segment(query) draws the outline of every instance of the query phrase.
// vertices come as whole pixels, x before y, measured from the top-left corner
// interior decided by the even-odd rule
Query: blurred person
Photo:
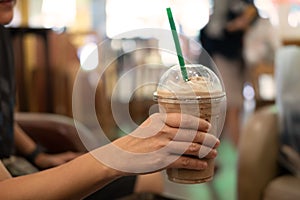
[[[1,35],[0,52],[1,55],[0,60],[0,82],[1,80],[0,89],[0,100],[1,104],[0,109],[0,158],[8,158],[13,154],[14,146],[19,153],[30,161],[34,165],[30,165],[22,161],[19,164],[23,163],[28,171],[32,172],[51,167],[64,163],[74,158],[80,154],[69,152],[53,155],[47,154],[40,151],[38,147],[23,131],[14,121],[13,113],[14,111],[15,82],[14,77],[14,66],[12,49],[8,34],[3,26],[0,26],[0,37]],[[0,24],[5,24],[9,22],[13,16],[13,14],[11,10],[16,1],[0,1],[0,12],[1,16],[0,20]],[[6,163],[11,167],[11,172],[15,172],[15,176],[26,173],[26,170],[22,172],[21,170],[22,166],[17,167],[12,165],[15,159],[6,159]]]
[[[108,187],[111,182],[119,180],[122,177],[131,177],[140,174],[150,174],[168,168],[182,168],[200,170],[207,168],[207,163],[189,155],[198,156],[201,147],[207,147],[211,148],[206,157],[211,158],[216,157],[217,153],[216,149],[219,144],[219,140],[215,137],[207,133],[210,127],[209,123],[201,119],[186,115],[176,113],[164,115],[165,114],[156,114],[152,115],[140,126],[130,134],[116,140],[110,144],[104,146],[85,154],[79,156],[73,153],[66,153],[58,155],[48,155],[39,151],[35,143],[15,124],[13,115],[14,109],[14,75],[13,54],[7,31],[3,25],[9,23],[13,16],[13,10],[16,0],[0,0],[0,7],[0,107],[0,189],[0,199],[81,199],[95,192],[100,191],[99,189]],[[31,159],[33,163],[41,168],[52,168],[26,175],[16,177],[12,177],[3,164],[1,159],[9,157],[12,153],[14,144],[25,156]],[[145,163],[140,161],[138,156],[129,157],[118,155],[115,151],[116,147],[124,152],[147,155],[163,148],[164,150],[149,157],[150,164]],[[111,166],[99,161],[102,155],[108,155],[108,161],[115,165]],[[115,188],[115,193],[119,193],[123,188],[129,187],[125,184]],[[122,168],[122,166],[132,170],[126,171],[115,169],[115,167]],[[185,154],[180,156],[179,152],[184,151]],[[171,144],[174,145],[168,148],[164,148]]]
[[[239,137],[241,112],[243,107],[243,98],[242,93],[245,75],[243,52],[243,42],[245,33],[257,17],[257,12],[251,0],[214,0],[213,12],[210,17],[208,24],[204,28],[200,30],[199,39],[203,47],[212,58],[219,70],[225,85],[228,105],[227,106],[227,115],[224,130],[225,134],[229,136],[234,145],[237,145]]]

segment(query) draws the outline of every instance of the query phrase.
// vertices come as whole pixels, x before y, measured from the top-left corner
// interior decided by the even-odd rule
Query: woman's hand
[[[155,172],[167,168],[181,168],[201,170],[207,168],[207,163],[203,160],[198,159],[204,157],[209,158],[213,158],[217,156],[216,148],[220,142],[214,135],[206,133],[210,130],[210,124],[202,119],[188,115],[178,113],[160,114],[158,113],[151,116],[140,126],[130,134],[119,139],[105,146],[91,152],[93,156],[106,165],[110,167],[126,174],[135,174]]]
[[[131,174],[139,174],[155,172],[167,168],[183,168],[199,170],[203,169],[208,165],[203,161],[195,156],[215,157],[216,153],[214,149],[219,145],[219,140],[208,133],[210,126],[206,121],[192,116],[172,113],[173,114],[155,114],[151,116],[140,126],[130,134],[119,139],[111,143],[79,157],[58,167],[53,168],[29,175],[5,180],[0,182],[0,199],[71,199],[81,199],[119,177]]]

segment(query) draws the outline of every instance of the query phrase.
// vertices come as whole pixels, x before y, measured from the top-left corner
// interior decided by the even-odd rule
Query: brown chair
[[[82,152],[86,152],[87,149],[82,141],[97,141],[91,131],[81,124],[76,121],[76,127],[73,119],[62,115],[45,113],[16,113],[15,117],[16,121],[27,134],[48,153],[58,153],[66,151]],[[79,136],[78,131],[81,131]]]
[[[300,199],[300,179],[295,176],[281,174],[278,162],[280,145],[279,144],[279,133],[277,112],[275,107],[264,107],[254,112],[247,122],[242,132],[239,145],[238,166],[238,185],[237,191],[239,200],[270,200],[285,199],[289,200]]]

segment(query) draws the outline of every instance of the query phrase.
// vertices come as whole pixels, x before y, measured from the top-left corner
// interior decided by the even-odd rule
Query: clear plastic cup
[[[180,66],[176,65],[172,67],[162,75],[156,91],[154,94],[154,100],[158,102],[159,106],[159,111],[163,113],[183,113],[202,118],[211,123],[212,127],[208,134],[213,134],[217,137],[220,136],[224,123],[226,111],[226,95],[222,81],[217,75],[217,74],[210,69],[200,64],[192,64],[186,65],[189,81],[185,82],[181,76]],[[214,173],[214,159],[208,159],[203,157],[198,159],[204,159],[208,164],[208,168],[204,170],[172,169],[168,169],[167,173],[169,180],[179,183],[185,183],[189,184],[206,182],[212,180]]]

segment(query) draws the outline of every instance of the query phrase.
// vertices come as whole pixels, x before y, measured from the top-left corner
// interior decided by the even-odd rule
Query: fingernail
[[[207,133],[208,132],[210,131],[212,126],[210,125],[212,124],[208,123]]]
[[[216,148],[220,145],[220,141],[217,137],[216,145],[215,143],[215,148]]]

